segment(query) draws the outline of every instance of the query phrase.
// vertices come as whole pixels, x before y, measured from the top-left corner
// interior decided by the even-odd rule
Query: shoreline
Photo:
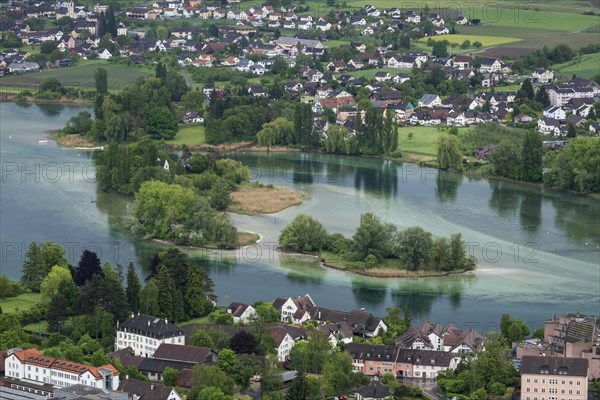
[[[382,279],[404,279],[427,278],[434,278],[451,276],[456,275],[465,275],[469,273],[477,271],[477,267],[473,270],[451,271],[446,272],[442,271],[411,271],[402,269],[380,268],[375,267],[370,269],[351,269],[339,267],[328,263],[325,259],[321,259],[320,262],[324,267],[368,277]]]

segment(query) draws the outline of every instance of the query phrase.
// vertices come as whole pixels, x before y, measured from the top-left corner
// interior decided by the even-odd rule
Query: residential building
[[[185,345],[185,337],[183,331],[177,326],[169,322],[165,319],[158,318],[151,316],[138,314],[130,319],[118,325],[115,340],[115,351],[130,347],[136,356],[148,357],[152,357],[157,348],[163,343],[167,343],[181,345]]]
[[[339,342],[347,343],[352,343],[353,339],[353,334],[352,330],[346,321],[341,321],[343,322],[325,324],[318,327],[318,330],[326,335],[333,347],[336,347]]]
[[[521,400],[539,400],[544,399],[551,400],[584,400],[588,398],[588,360],[584,359],[541,356],[524,356],[521,361]]]
[[[232,302],[227,308],[226,312],[232,316],[234,323],[246,323],[251,322],[252,319],[256,317],[256,311],[253,306],[245,303]],[[266,95],[263,90],[262,94],[258,94],[254,93],[252,94],[257,96]]]
[[[119,372],[111,365],[104,365],[99,367],[95,367],[42,355],[38,349],[34,348],[28,350],[16,349],[8,350],[8,355],[5,360],[5,372],[6,376],[32,382],[49,384],[60,387],[68,387],[79,384],[109,390],[115,389],[119,384]]]
[[[146,382],[127,378],[122,380],[118,389],[131,395],[134,400],[182,400],[182,398],[174,388],[153,382]]]
[[[551,71],[544,68],[536,68],[533,73],[532,76],[534,81],[540,83],[545,83],[543,84],[551,83],[554,79],[554,73]]]
[[[378,380],[373,379],[367,386],[361,389],[356,392],[356,400],[381,400],[391,398],[390,392],[387,386],[384,385]]]

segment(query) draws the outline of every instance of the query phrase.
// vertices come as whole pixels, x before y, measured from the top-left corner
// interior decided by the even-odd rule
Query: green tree
[[[156,38],[159,40],[165,40],[167,39],[169,35],[169,31],[167,27],[163,26],[158,26],[156,29]]]
[[[204,95],[201,91],[197,90],[189,91],[182,96],[181,101],[182,108],[186,111],[194,111],[201,112],[203,111]]]
[[[438,164],[441,169],[446,170],[452,168],[459,168],[462,158],[459,148],[459,141],[457,137],[453,135],[441,135],[438,139],[438,145],[437,156]]]
[[[140,313],[153,316],[157,316],[160,312],[158,298],[159,300],[159,293],[158,288],[154,281],[155,280],[151,280],[141,289],[140,294]]]
[[[133,263],[130,263],[128,267],[127,276],[126,280],[127,280],[126,294],[128,302],[130,309],[134,312],[138,312],[140,309],[140,297],[141,285],[138,277]]]
[[[260,354],[260,352],[256,338],[252,333],[242,330],[231,337],[230,342],[230,347],[235,353],[240,354]]]
[[[226,394],[231,395],[235,384],[234,380],[216,366],[200,365],[195,365],[192,370],[191,391],[190,398],[196,398],[203,389],[210,387],[217,388]]]
[[[295,251],[310,252],[318,252],[323,248],[327,237],[327,232],[317,220],[307,215],[302,214],[297,216],[282,230],[279,238],[279,242],[282,247]]]
[[[80,289],[79,295],[76,306],[76,310],[81,314],[88,314],[93,310],[99,309],[105,311],[113,316],[116,321],[125,321],[129,316],[129,309],[124,289],[117,280],[104,276],[96,274],[91,277]]]
[[[82,286],[95,275],[103,275],[102,267],[101,266],[100,261],[96,253],[86,249],[82,254],[79,262],[73,273],[74,281],[77,286]]]
[[[535,95],[534,90],[532,85],[530,79],[526,79],[522,84],[517,94],[517,97],[522,100],[528,99],[532,101],[535,97]]]
[[[465,243],[462,237],[461,233],[451,234],[449,245],[450,245],[450,259],[449,268],[452,270],[470,269],[474,268],[475,264],[475,260],[468,257],[465,248]]]
[[[189,268],[188,275],[188,282],[185,300],[187,301],[190,317],[194,318],[203,317],[209,314],[214,308],[209,296],[204,280],[209,278],[207,276],[203,276],[202,272],[199,266],[194,266]]]
[[[51,92],[63,94],[65,91],[65,89],[61,82],[57,79],[53,77],[50,77],[45,79],[40,89],[41,92]]]
[[[205,330],[201,329],[195,329],[190,337],[190,345],[200,347],[205,347],[212,348],[214,347],[214,343],[212,338]]]
[[[353,373],[352,368],[352,359],[349,353],[337,351],[331,354],[326,361],[323,367],[322,377],[327,387],[327,395],[332,396],[339,395],[343,393],[346,393],[354,388],[359,384],[365,381],[361,379],[361,375]]]
[[[174,301],[173,296],[174,288],[171,276],[167,268],[163,265],[158,268],[158,275],[153,279],[156,279],[156,285],[158,289],[158,296],[160,300],[159,305],[159,311],[158,316],[162,318],[174,319]]]
[[[48,325],[48,329],[50,332],[54,332],[58,331],[60,323],[64,321],[69,315],[68,306],[63,296],[59,294],[55,294],[50,300],[47,311],[46,316],[46,320]]]
[[[278,311],[273,307],[272,303],[258,302],[254,304],[254,307],[258,318],[262,319],[266,323],[275,323],[280,321],[280,316]]]
[[[218,354],[218,366],[222,371],[226,373],[230,376],[233,376],[237,370],[239,366],[239,362],[236,354],[233,350],[229,349],[222,349]]]
[[[106,32],[110,34],[113,38],[117,38],[118,34],[117,27],[115,16],[115,12],[114,9],[112,5],[110,5],[107,11],[106,18]]]
[[[49,41],[44,41],[40,46],[40,52],[43,54],[50,54],[56,49],[57,45],[57,43],[53,41],[47,40]]]
[[[36,242],[31,242],[28,247],[22,269],[21,282],[35,292],[39,292],[42,281],[48,272],[44,270],[44,265],[40,248]]]
[[[294,136],[295,144],[301,145],[305,148],[312,148],[318,145],[319,138],[314,126],[312,110],[310,104],[302,103],[298,103],[296,106],[294,116]]]
[[[389,155],[395,152],[398,146],[398,128],[394,120],[395,114],[392,109],[388,109],[385,113],[385,117],[383,121],[383,125],[381,131],[380,146],[385,154]]]
[[[445,41],[436,41],[433,46],[432,50],[432,54],[437,57],[446,57],[448,56],[447,45]]]
[[[574,138],[577,136],[577,132],[575,126],[572,122],[569,122],[567,126],[567,137],[570,138]]]
[[[171,139],[175,137],[178,129],[177,120],[171,111],[166,107],[153,106],[145,114],[145,123],[144,127],[146,132],[156,139]]]
[[[97,94],[104,95],[108,94],[108,73],[106,69],[102,68],[97,68],[94,73],[95,85],[96,90]]]
[[[49,302],[56,294],[63,298],[63,294],[60,291],[61,287],[64,281],[66,285],[71,285],[75,288],[75,284],[73,281],[72,275],[70,271],[67,267],[59,266],[58,265],[53,267],[46,277],[44,279],[41,284],[40,292],[43,299]],[[65,289],[63,286],[62,288],[64,291]]]
[[[542,137],[538,132],[532,131],[526,131],[523,138],[521,154],[520,167],[521,180],[533,182],[538,182],[542,180],[542,169],[543,153],[544,151]]]
[[[398,232],[396,239],[397,246],[396,247],[395,254],[410,270],[415,271],[420,269],[429,264],[430,261],[431,251],[433,247],[433,241],[431,233],[426,231],[420,227],[412,227]]]
[[[171,367],[166,367],[163,372],[162,377],[163,375],[163,383],[167,386],[175,386],[177,378],[178,372],[177,370]]]
[[[550,100],[546,90],[542,87],[540,88],[539,88],[536,94],[535,100],[540,103],[543,107],[548,107],[546,106],[550,105]]]
[[[214,387],[206,387],[197,394],[195,398],[191,397],[194,400],[232,400],[233,398],[232,396],[224,394],[223,391],[218,388]]]
[[[320,391],[319,383],[320,382],[316,381],[316,386],[314,380],[307,377],[301,370],[290,386],[286,394],[285,400],[309,400],[318,399],[322,397]]]
[[[390,224],[383,224],[380,219],[371,213],[361,215],[359,226],[352,238],[353,244],[353,249],[356,253],[358,259],[363,260],[370,254],[380,260],[390,255],[392,251],[391,246],[391,239],[395,232],[395,227]]]

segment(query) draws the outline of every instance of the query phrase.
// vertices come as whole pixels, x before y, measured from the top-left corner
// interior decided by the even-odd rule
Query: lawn
[[[35,333],[48,333],[48,325],[47,321],[43,320],[37,322],[26,325],[23,328],[23,330],[28,332]]]
[[[186,145],[197,146],[205,144],[205,139],[204,126],[198,125],[189,126],[181,127],[177,133],[175,138],[170,140],[165,141],[165,143],[175,145]]]
[[[439,136],[447,132],[435,127],[410,126],[399,128],[399,146],[404,153],[419,154],[419,155],[436,156],[437,154],[437,141]],[[471,128],[460,128],[458,132],[464,132]],[[413,133],[413,137],[409,139],[409,133]]]
[[[558,74],[570,77],[574,74],[580,77],[587,78],[591,78],[600,73],[600,53],[582,55],[567,63],[555,65],[552,68],[560,73]]]
[[[108,73],[108,79],[109,89],[114,90],[121,90],[126,85],[134,83],[139,77],[153,74],[148,68],[122,65],[103,62],[90,62],[71,67],[52,69],[42,71],[34,73],[8,77],[0,79],[0,84],[17,86],[21,85],[26,86],[36,86],[41,84],[46,78],[53,77],[59,80],[66,86],[86,87],[95,88],[94,73],[97,68],[104,68]]]
[[[404,73],[411,74],[412,71],[409,69],[404,69],[388,67],[384,67],[379,69],[370,69],[354,71],[346,72],[342,74],[347,74],[356,77],[362,77],[366,79],[374,79],[376,72],[389,72],[392,76],[396,75],[400,73]]]
[[[335,48],[339,47],[343,45],[349,45],[350,43],[350,41],[346,40],[329,40],[323,42],[323,46],[326,48]]]
[[[17,309],[20,310],[28,309],[32,307],[41,300],[41,296],[39,293],[25,293],[16,297],[0,300],[0,306],[2,309],[3,313],[11,313],[16,311]]]

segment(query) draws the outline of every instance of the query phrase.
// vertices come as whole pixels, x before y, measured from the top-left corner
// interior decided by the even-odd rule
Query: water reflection
[[[308,256],[298,256],[292,257],[278,253],[279,261],[279,266],[286,270],[287,270],[287,278],[291,281],[296,283],[317,285],[321,285],[326,275],[326,271],[314,257]]]
[[[598,222],[600,218],[600,202],[597,201],[591,202],[585,197],[575,198],[565,198],[561,195],[556,195],[552,196],[551,201],[556,210],[555,217],[556,226],[560,229],[565,232],[566,236],[577,244],[585,246],[591,250],[598,252],[598,247],[600,244],[600,225]]]
[[[380,194],[385,197],[396,196],[398,188],[398,164],[390,161],[383,161],[375,168],[371,168],[359,167],[355,168],[354,185],[357,190],[364,190]]]
[[[537,233],[542,222],[542,204],[543,194],[538,190],[531,190],[528,188],[519,187],[514,184],[500,181],[490,181],[489,183],[492,190],[489,202],[489,206],[499,214],[502,218],[507,218],[518,213],[519,217],[519,222],[522,229],[529,233]]]
[[[463,179],[462,175],[448,171],[438,171],[436,178],[436,186],[435,191],[436,199],[441,203],[452,203],[456,201],[457,193],[458,189],[461,184]]]
[[[50,117],[58,115],[64,110],[64,105],[58,104],[37,104],[38,108],[42,111],[43,114]]]
[[[459,309],[465,288],[473,284],[477,279],[476,274],[466,274],[461,276],[455,276],[432,280],[432,279],[413,280],[400,283],[397,288],[391,288],[391,296],[395,306],[403,309],[407,309],[411,311],[415,317],[420,317],[430,315],[434,303],[438,300],[442,300],[446,297],[451,308],[455,310]]]
[[[381,304],[385,301],[387,292],[387,283],[380,281],[366,281],[363,277],[352,278],[352,293],[353,293],[357,304],[364,304],[368,306],[377,306]]]

